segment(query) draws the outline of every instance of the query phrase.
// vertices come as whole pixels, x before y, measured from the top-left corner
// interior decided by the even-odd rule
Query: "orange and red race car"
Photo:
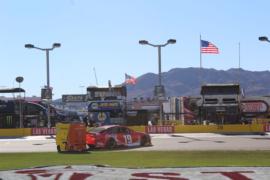
[[[151,139],[148,133],[137,132],[127,127],[118,125],[110,125],[108,126],[102,126],[91,129],[86,135],[86,143],[90,149],[93,148],[105,148],[112,149],[116,147],[123,146],[127,147],[140,146],[144,146],[151,145]]]

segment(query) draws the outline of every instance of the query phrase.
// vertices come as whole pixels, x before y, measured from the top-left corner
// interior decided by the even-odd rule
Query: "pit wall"
[[[231,134],[246,134],[257,133],[262,134],[270,131],[270,125],[260,124],[250,124],[246,125],[178,125],[174,126],[174,133],[210,133]],[[55,128],[20,128],[22,129],[16,128],[18,129],[0,129],[0,137],[18,137],[36,135],[54,135],[55,133]],[[146,132],[149,128],[150,127],[144,126],[130,126],[130,128],[136,131],[142,132]],[[155,132],[158,133],[167,133],[164,129],[161,128],[165,126],[157,126],[157,130],[161,129],[163,131],[159,132]],[[155,126],[152,126],[150,129],[152,131]],[[164,128],[167,129],[169,128]]]
[[[177,126],[175,128],[175,132],[180,133],[225,133],[229,134],[230,133],[264,133],[264,131],[265,129],[263,124],[251,124],[247,125],[197,125],[193,127],[193,125],[189,125]]]
[[[17,128],[15,129],[0,129],[0,137],[15,137],[30,136],[31,134],[31,128]]]
[[[221,133],[228,134],[247,133],[264,133],[266,128],[264,124],[251,124],[247,125],[180,125],[174,126],[174,133]],[[143,132],[145,132],[145,126],[130,126],[130,128],[136,131]]]

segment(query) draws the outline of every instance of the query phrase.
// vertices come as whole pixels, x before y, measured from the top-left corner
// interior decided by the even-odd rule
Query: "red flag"
[[[135,85],[136,83],[136,78],[127,74],[125,74],[125,82],[126,84],[130,84]]]

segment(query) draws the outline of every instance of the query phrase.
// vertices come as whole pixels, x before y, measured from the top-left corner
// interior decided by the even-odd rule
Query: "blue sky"
[[[25,49],[24,44],[31,43],[39,47],[45,48],[50,47],[55,42],[60,42],[63,46],[50,52],[50,70],[51,86],[53,87],[54,99],[59,98],[63,94],[75,94],[85,92],[85,88],[90,85],[96,85],[93,68],[95,67],[99,85],[106,86],[109,78],[113,85],[124,82],[124,74],[127,73],[136,77],[148,72],[157,73],[158,68],[157,61],[157,49],[152,47],[139,45],[137,41],[144,39],[154,44],[164,43],[171,38],[177,39],[177,44],[169,45],[162,49],[162,71],[165,72],[173,68],[199,67],[199,36],[202,35],[202,39],[210,41],[220,48],[220,55],[213,55],[203,54],[203,67],[226,70],[230,68],[238,68],[238,43],[241,42],[241,68],[253,71],[262,71],[270,69],[270,44],[257,41],[260,35],[270,36],[269,10],[270,1],[266,0],[249,1],[243,0],[202,0],[138,0],[134,1],[120,0],[111,1],[99,0],[26,0],[22,1],[14,0],[1,0],[0,5],[0,20],[1,24],[0,33],[0,47],[1,75],[0,87],[9,87],[18,86],[14,79],[18,76],[23,76],[25,80],[22,84],[27,96],[40,95],[40,88],[46,84],[46,69],[45,52],[33,49]]]

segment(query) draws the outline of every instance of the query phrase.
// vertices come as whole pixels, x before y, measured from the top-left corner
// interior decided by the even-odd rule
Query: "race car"
[[[109,126],[104,126],[96,127],[92,129],[88,132],[86,134],[86,144],[88,145],[89,149],[94,148],[103,148],[112,149],[116,147],[122,146],[126,147],[143,146],[151,145],[151,139],[148,133],[137,132],[127,127],[118,125],[107,125]]]

